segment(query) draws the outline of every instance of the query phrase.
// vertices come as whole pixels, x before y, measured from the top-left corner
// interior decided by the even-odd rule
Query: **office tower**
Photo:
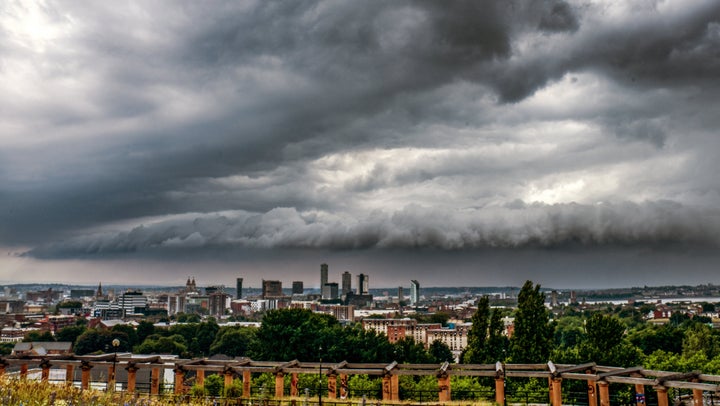
[[[322,292],[322,299],[325,300],[333,300],[338,298],[338,283],[327,283],[323,285]]]
[[[236,278],[236,298],[238,299],[242,298],[242,292],[243,278]]]
[[[420,286],[418,281],[416,280],[411,280],[410,299],[412,305],[416,305],[419,303],[420,297]]]
[[[328,265],[324,263],[322,264],[321,265],[321,271],[320,288],[322,291],[323,286],[328,283]]]
[[[398,303],[403,302],[404,300],[404,295],[403,288],[404,287],[400,286],[398,288]]]
[[[351,286],[351,274],[347,271],[342,274],[341,280],[342,286],[341,294],[344,295],[348,294],[352,291]]]
[[[361,273],[357,277],[357,294],[360,295],[367,295],[369,292],[369,275],[366,275]]]
[[[292,284],[292,294],[295,295],[297,294],[302,295],[304,292],[304,285],[302,281],[293,281]]]
[[[282,285],[281,281],[277,280],[262,280],[262,299],[271,298],[276,298],[283,297],[282,289]]]

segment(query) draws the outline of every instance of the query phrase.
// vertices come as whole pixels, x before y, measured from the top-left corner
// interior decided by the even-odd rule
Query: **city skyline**
[[[720,145],[717,102],[720,91],[720,5],[716,1],[616,3],[589,0],[508,2],[494,1],[353,3],[195,2],[119,3],[7,2],[0,5],[0,79],[6,84],[0,102],[0,282],[118,283],[130,280],[150,284],[196,275],[211,284],[243,277],[246,286],[258,286],[261,279],[318,281],[319,264],[328,263],[337,283],[342,272],[371,275],[375,286],[406,286],[413,278],[425,286],[520,286],[525,280],[560,288],[720,283],[720,184],[717,179]]]

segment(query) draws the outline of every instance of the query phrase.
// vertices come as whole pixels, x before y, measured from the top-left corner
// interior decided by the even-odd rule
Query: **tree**
[[[404,337],[393,344],[395,359],[398,363],[408,363],[417,364],[432,363],[433,361],[430,355],[425,348],[423,344],[416,342],[412,337]]]
[[[29,331],[22,340],[25,342],[51,342],[56,340],[50,331]]]
[[[477,301],[477,310],[473,315],[471,319],[472,325],[468,333],[468,343],[463,356],[463,362],[471,364],[480,364],[485,362],[487,358],[487,340],[489,325],[490,311],[489,300],[488,296],[484,296]]]
[[[57,332],[55,337],[57,341],[66,342],[70,342],[74,345],[78,337],[83,334],[87,329],[83,326],[68,326],[63,328]]]
[[[151,321],[143,320],[139,322],[136,330],[138,338],[138,342],[141,343],[149,336],[154,333],[155,329],[154,325]]]
[[[210,355],[219,354],[223,354],[232,357],[245,356],[250,343],[254,337],[254,330],[246,327],[223,327],[218,332],[214,341],[210,347]]]
[[[682,341],[682,353],[683,357],[689,358],[698,353],[704,354],[707,359],[712,359],[720,353],[720,345],[716,336],[713,335],[711,328],[704,324],[696,323],[686,330],[684,339]]]
[[[430,344],[429,349],[430,356],[434,359],[434,362],[439,363],[448,362],[452,364],[455,360],[454,356],[448,345],[443,342],[439,340],[435,340]]]
[[[533,282],[527,280],[521,289],[518,296],[518,306],[515,313],[514,333],[510,342],[511,358],[513,363],[543,363],[548,361],[551,347],[553,332],[553,327],[549,322],[548,312],[544,304],[545,296],[540,290],[540,284],[533,286]]]

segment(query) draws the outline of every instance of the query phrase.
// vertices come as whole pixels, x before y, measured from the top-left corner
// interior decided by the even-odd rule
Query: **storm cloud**
[[[441,2],[214,1],[133,3],[9,2],[0,5],[0,77],[5,85],[0,104],[0,245],[24,259],[98,261],[111,256],[122,268],[122,259],[152,254],[153,262],[186,251],[249,249],[318,251],[318,264],[327,251],[351,253],[401,249],[433,252],[554,250],[585,249],[672,248],[682,260],[693,261],[686,247],[718,247],[720,184],[717,179],[720,119],[716,112],[720,89],[720,5],[716,2],[477,1]],[[720,263],[705,259],[701,268],[709,275]]]

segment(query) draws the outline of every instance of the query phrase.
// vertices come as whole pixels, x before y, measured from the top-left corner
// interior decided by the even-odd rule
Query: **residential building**
[[[357,277],[357,294],[360,295],[368,295],[369,293],[369,275],[366,275],[361,273]]]
[[[341,295],[346,295],[352,291],[351,283],[352,277],[353,276],[347,271],[342,274],[341,279]]]

